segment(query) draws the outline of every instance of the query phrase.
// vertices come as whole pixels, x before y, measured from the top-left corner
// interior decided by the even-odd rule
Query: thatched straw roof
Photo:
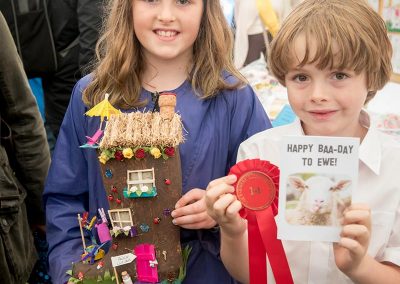
[[[159,112],[134,112],[128,114],[124,113],[117,115],[112,115],[107,123],[100,145],[100,149],[108,149],[118,147],[125,147],[152,146],[174,147],[183,142],[182,125],[180,115],[175,113],[171,119],[164,119],[161,117]]]

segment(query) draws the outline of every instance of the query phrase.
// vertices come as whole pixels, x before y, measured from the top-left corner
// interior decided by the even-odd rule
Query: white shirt
[[[387,261],[400,266],[400,149],[400,144],[391,137],[374,129],[370,128],[359,148],[359,174],[358,187],[353,192],[353,203],[360,202],[366,203],[370,206],[372,215],[372,234],[368,250],[368,254],[380,262]],[[337,268],[334,259],[332,243],[318,242],[282,241],[292,274],[295,283],[313,283],[317,284],[326,283],[352,283],[352,281]],[[281,165],[279,156],[280,150],[279,144],[283,135],[304,135],[300,122],[297,120],[291,124],[266,130],[251,137],[240,145],[237,161],[247,159],[258,158],[269,161],[277,166]],[[268,283],[275,283],[271,270],[268,264]],[[362,112],[361,118],[368,121],[368,115]]]

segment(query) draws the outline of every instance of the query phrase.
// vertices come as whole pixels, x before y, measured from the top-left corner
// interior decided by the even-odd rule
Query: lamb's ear
[[[289,184],[295,189],[300,191],[303,192],[305,190],[306,186],[306,185],[302,178],[295,176],[289,176],[288,179]]]
[[[332,191],[339,191],[344,189],[350,186],[351,184],[351,180],[340,180],[336,185],[331,188]]]

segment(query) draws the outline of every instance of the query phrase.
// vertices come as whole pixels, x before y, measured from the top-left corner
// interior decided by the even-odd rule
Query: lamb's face
[[[328,178],[324,177],[316,176],[317,177],[312,177],[306,181],[306,187],[303,193],[303,200],[305,208],[309,211],[314,214],[320,214],[331,213],[333,204],[333,199],[332,195],[333,193],[331,189],[333,188],[334,184],[332,180]]]

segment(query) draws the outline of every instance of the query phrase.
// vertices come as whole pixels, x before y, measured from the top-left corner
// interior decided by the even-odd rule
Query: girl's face
[[[133,0],[133,22],[135,34],[142,46],[143,53],[151,63],[153,60],[170,61],[191,60],[193,45],[197,37],[203,12],[203,0]]]
[[[289,100],[291,106],[301,121],[305,134],[309,135],[330,136],[342,136],[363,138],[366,133],[366,129],[360,125],[359,119],[360,113],[368,94],[365,71],[358,74],[351,70],[332,70],[328,68],[321,70],[314,63],[299,67],[298,65],[304,57],[305,53],[305,37],[299,36],[294,45],[294,57],[297,61],[285,76],[285,82],[287,87]],[[315,45],[309,44],[311,59],[315,53]]]

